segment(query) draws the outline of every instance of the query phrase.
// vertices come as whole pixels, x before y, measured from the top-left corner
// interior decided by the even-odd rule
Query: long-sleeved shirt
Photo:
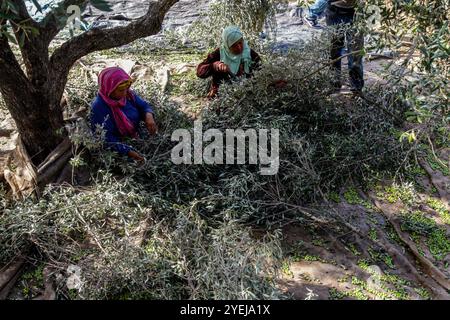
[[[232,80],[231,76],[227,73],[217,72],[214,68],[213,63],[220,61],[220,48],[218,48],[210,53],[205,60],[198,65],[197,70],[197,76],[201,78],[205,78],[212,77],[211,91],[217,92],[219,86],[221,82],[226,82]],[[250,67],[250,74],[246,76],[251,76],[252,72],[260,66],[261,60],[258,54],[252,49],[251,50],[252,65]],[[243,72],[242,71],[235,76],[242,76]]]
[[[97,125],[101,126],[105,131],[105,145],[112,150],[116,151],[120,154],[127,155],[129,151],[134,149],[130,146],[121,142],[123,138],[121,135],[115,122],[110,108],[98,94],[93,102],[90,116],[91,118],[91,129],[95,132]],[[152,106],[136,94],[134,94],[135,99],[134,103],[128,99],[126,105],[121,109],[136,128],[139,128],[139,123],[145,119],[146,113],[154,113]]]

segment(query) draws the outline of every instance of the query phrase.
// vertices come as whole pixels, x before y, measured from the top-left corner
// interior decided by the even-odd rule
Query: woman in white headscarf
[[[259,56],[254,50],[249,47],[248,43],[244,40],[243,35],[239,28],[235,26],[229,26],[223,30],[221,46],[208,55],[208,57],[201,63],[197,66],[197,77],[204,78],[212,77],[212,83],[211,88],[208,94],[209,99],[217,95],[218,89],[221,83],[225,81],[229,81],[234,78],[243,76],[250,77],[253,71],[260,66],[261,60]]]

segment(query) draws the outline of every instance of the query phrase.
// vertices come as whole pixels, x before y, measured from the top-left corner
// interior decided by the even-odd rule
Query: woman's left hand
[[[158,129],[157,125],[155,121],[152,113],[147,113],[145,117],[145,124],[148,130],[151,135],[155,135],[158,131]]]

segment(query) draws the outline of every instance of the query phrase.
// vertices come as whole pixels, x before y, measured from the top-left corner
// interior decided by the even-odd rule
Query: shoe
[[[332,96],[336,96],[341,94],[341,87],[333,86],[335,87],[332,87],[328,93],[328,95]]]
[[[319,27],[318,23],[316,18],[305,17],[305,20],[308,25],[313,28],[315,28]]]

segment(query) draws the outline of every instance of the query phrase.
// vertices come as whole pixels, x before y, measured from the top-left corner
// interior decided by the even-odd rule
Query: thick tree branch
[[[0,33],[0,91],[2,92],[13,91],[17,86],[24,87],[31,89],[31,87],[25,74],[21,68],[9,44],[8,40],[5,36]]]
[[[11,1],[15,6],[18,10],[18,14],[12,19],[11,20],[16,23],[25,24],[28,26],[31,26],[37,28],[39,27],[37,22],[34,20],[32,18],[29,14],[29,13],[23,0],[11,0]]]
[[[137,20],[132,22],[126,26],[109,29],[93,29],[73,38],[65,43],[55,51],[50,60],[50,66],[55,78],[51,80],[54,85],[59,86],[58,91],[62,92],[65,86],[70,69],[75,62],[82,57],[90,53],[124,45],[129,43],[137,39],[156,34],[161,30],[162,24],[164,17],[169,10],[178,0],[160,0],[158,1],[151,1],[146,15]]]
[[[25,4],[23,0],[14,0],[12,1],[18,9],[18,14],[16,18],[10,20],[17,40],[21,44],[20,48],[29,80],[33,85],[40,86],[44,85],[46,83],[47,77],[46,67],[48,63],[48,45],[42,41],[42,31],[38,23],[32,19],[28,12]],[[37,30],[37,33],[32,31],[32,29]]]
[[[83,9],[87,5],[90,0],[64,0],[57,5],[52,11],[48,13],[40,23],[40,26],[44,40],[48,45],[63,28],[65,27],[68,16],[67,12],[67,8],[72,5],[76,5]]]

